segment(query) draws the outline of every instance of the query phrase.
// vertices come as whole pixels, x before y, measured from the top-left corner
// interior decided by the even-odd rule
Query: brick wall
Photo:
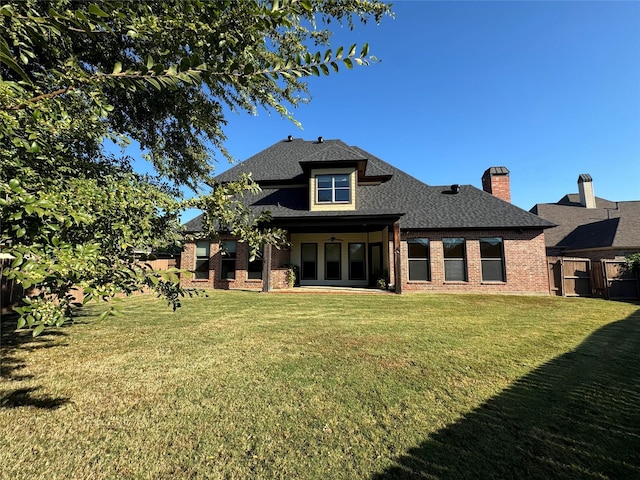
[[[234,280],[221,279],[220,273],[222,256],[220,252],[220,245],[218,241],[210,241],[209,273],[207,279],[195,279],[193,273],[190,277],[183,274],[180,279],[181,285],[186,288],[201,288],[262,290],[263,284],[262,279],[249,279],[247,270],[248,266],[248,247],[246,243],[237,242],[235,276]],[[272,262],[271,283],[272,289],[288,288],[288,269],[283,266],[289,263],[290,250],[272,248]],[[193,241],[186,244],[181,256],[181,268],[192,272],[195,267],[195,251],[196,245]],[[227,236],[221,236],[221,240],[231,240],[235,237]]]
[[[401,257],[402,291],[464,292],[491,293],[548,294],[549,288],[544,240],[544,233],[540,230],[519,233],[509,230],[463,231],[452,230],[436,232],[404,231],[401,236]],[[221,280],[219,275],[221,258],[218,241],[210,243],[210,254],[209,275],[207,279],[199,280],[182,275],[181,282],[182,286],[196,288],[236,289],[262,290],[262,280],[247,279],[247,244],[237,242],[236,269],[236,280]],[[483,282],[481,276],[481,263],[479,239],[484,237],[503,237],[505,259],[506,282]],[[447,237],[461,237],[465,239],[466,250],[467,282],[444,282],[444,259],[442,239]],[[430,242],[430,261],[431,281],[408,281],[407,240],[410,238],[428,238]],[[290,251],[285,249],[280,250],[272,248],[271,289],[289,288],[287,265],[290,261]],[[188,243],[182,253],[181,267],[188,270],[193,270],[195,266],[195,243]],[[388,241],[389,255],[393,260],[393,243]],[[393,283],[394,276],[393,261],[391,261],[389,271]]]
[[[484,172],[482,179],[483,190],[505,201],[511,202],[509,173],[506,167],[492,167]]]
[[[491,293],[548,294],[549,288],[543,231],[525,231],[521,233],[508,230],[462,231],[451,230],[436,232],[417,232],[413,231],[403,232],[401,241],[403,291],[464,292]],[[481,275],[481,263],[479,239],[484,237],[502,237],[504,249],[506,282],[483,282]],[[460,237],[465,239],[466,250],[467,282],[444,282],[444,256],[441,238]],[[410,238],[428,238],[430,242],[430,259],[431,281],[408,281],[407,241]]]

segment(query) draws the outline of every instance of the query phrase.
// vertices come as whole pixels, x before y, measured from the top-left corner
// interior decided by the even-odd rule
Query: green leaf
[[[341,45],[337,50],[335,59],[338,60],[342,59],[343,53],[344,48]]]
[[[332,56],[332,50],[330,49],[325,52],[324,61],[326,63],[327,63],[331,60]]]
[[[154,78],[146,78],[147,82],[151,84],[153,86],[158,90],[162,90],[162,87],[158,80]]]
[[[26,323],[26,322],[25,318],[21,317],[18,320],[17,325],[17,329],[21,329],[25,327]]]
[[[122,63],[120,62],[116,62],[114,66],[114,68],[112,74],[116,75],[120,73],[122,70]]]
[[[302,0],[298,3],[306,10],[310,12],[313,8],[311,0]]]
[[[361,57],[365,57],[367,56],[369,51],[369,47],[368,43],[365,43],[362,47],[360,55]]]
[[[350,58],[345,58],[343,61],[343,62],[347,68],[351,69],[353,68],[353,64]]]
[[[38,324],[34,329],[32,333],[32,336],[35,337],[39,336],[44,330],[45,329],[45,325],[43,324]]]
[[[32,82],[20,66],[14,61],[12,57],[3,52],[0,52],[0,63],[3,63],[16,73],[25,81],[31,84]]]
[[[356,44],[353,44],[350,48],[348,55],[348,57],[353,57],[351,56],[355,55],[356,49],[357,48]]]
[[[98,6],[94,4],[90,4],[88,8],[89,13],[96,16],[104,18],[109,16],[110,15],[105,12]]]

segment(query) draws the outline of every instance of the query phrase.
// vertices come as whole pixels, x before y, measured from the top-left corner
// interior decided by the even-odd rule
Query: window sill
[[[244,281],[247,283],[262,283],[262,279],[248,279]]]
[[[469,283],[468,281],[444,281],[443,283],[446,285],[465,285]]]
[[[190,281],[195,282],[208,282],[211,280],[209,279],[193,279]]]
[[[481,285],[505,285],[508,283],[505,281],[481,281]]]
[[[410,284],[430,284],[433,282],[430,280],[408,280],[407,283]]]

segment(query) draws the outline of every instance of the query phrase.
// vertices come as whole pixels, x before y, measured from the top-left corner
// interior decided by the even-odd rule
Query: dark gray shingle
[[[403,213],[400,222],[402,229],[423,229],[548,228],[554,224],[470,185],[462,185],[458,194],[453,194],[449,186],[429,186],[369,153],[357,147],[351,147],[339,140],[326,140],[321,143],[296,139],[281,141],[262,151],[217,177],[218,182],[231,181],[239,174],[251,172],[253,177],[258,183],[280,181],[284,183],[294,180],[301,185],[308,185],[301,163],[313,162],[366,161],[365,176],[391,178],[378,185],[358,185],[355,212],[309,212],[309,187],[265,188],[259,194],[247,197],[247,203],[257,210],[269,210],[274,220],[326,216],[344,217],[350,215],[381,213]],[[187,227],[197,227],[197,218],[188,223]]]

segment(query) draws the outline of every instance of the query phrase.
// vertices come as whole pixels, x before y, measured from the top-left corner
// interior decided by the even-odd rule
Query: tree
[[[279,242],[282,231],[255,229],[261,218],[252,218],[235,198],[258,187],[245,177],[233,185],[215,186],[212,179],[217,152],[230,159],[224,147],[224,105],[234,111],[274,110],[295,122],[290,112],[307,90],[305,77],[324,75],[370,61],[367,45],[311,53],[309,49],[329,44],[329,24],[335,21],[353,28],[358,21],[379,20],[391,10],[378,0],[282,0],[206,1],[202,0],[125,2],[117,1],[26,0],[0,5],[0,212],[0,245],[16,258],[6,274],[33,291],[22,308],[20,324],[28,324],[38,335],[47,325],[60,325],[68,318],[71,306],[69,292],[74,285],[83,286],[86,300],[111,297],[119,292],[129,293],[145,285],[158,290],[176,307],[185,292],[178,287],[175,272],[156,272],[136,259],[136,249],[156,249],[179,243],[179,212],[185,205],[203,207],[212,236],[219,224],[242,236],[256,250],[262,242]],[[132,140],[139,143],[158,174],[151,177],[133,173],[126,156],[111,153],[103,147],[108,139],[122,145]],[[181,203],[177,188],[183,184],[197,190],[202,183],[214,187],[212,194]]]
[[[626,266],[630,271],[635,273],[636,275],[640,276],[640,252],[636,253],[630,254],[625,257],[625,262]]]

